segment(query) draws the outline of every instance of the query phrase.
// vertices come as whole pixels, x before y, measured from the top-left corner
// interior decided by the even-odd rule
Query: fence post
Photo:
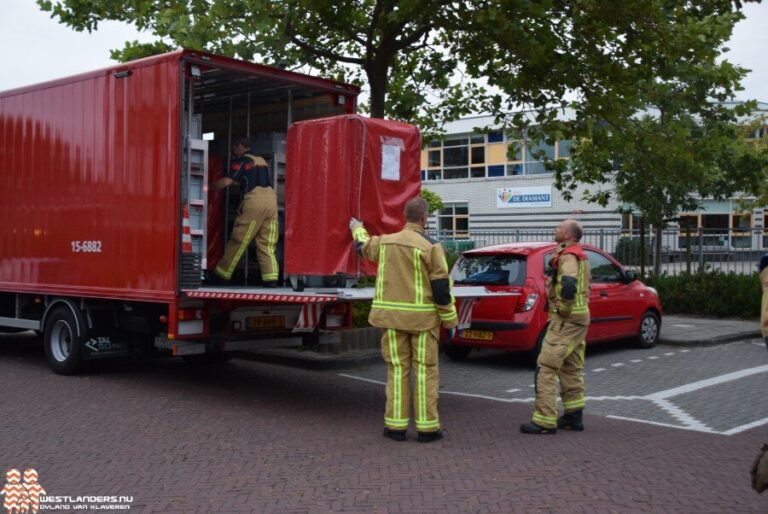
[[[686,226],[685,238],[686,244],[686,273],[690,275],[691,271],[691,240],[690,227]]]
[[[603,250],[605,250],[604,243],[604,230],[605,229],[601,228],[599,234],[599,248]]]
[[[699,235],[698,239],[699,241],[698,255],[699,269],[700,271],[703,267],[704,263],[703,242],[703,227],[698,227]]]
[[[520,229],[516,229],[515,232],[515,242],[519,242],[520,240]]]

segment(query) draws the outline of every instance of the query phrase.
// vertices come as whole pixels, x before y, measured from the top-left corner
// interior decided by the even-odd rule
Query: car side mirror
[[[634,281],[637,280],[637,276],[635,271],[627,270],[629,271],[625,271],[626,282],[629,283]]]

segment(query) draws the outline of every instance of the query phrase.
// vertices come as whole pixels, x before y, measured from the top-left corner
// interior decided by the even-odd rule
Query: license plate
[[[285,320],[284,316],[256,316],[252,317],[247,317],[246,324],[248,329],[256,329],[279,328],[284,328],[285,324]]]
[[[477,330],[472,330],[468,329],[461,332],[461,337],[468,339],[489,340],[493,339],[493,331]]]

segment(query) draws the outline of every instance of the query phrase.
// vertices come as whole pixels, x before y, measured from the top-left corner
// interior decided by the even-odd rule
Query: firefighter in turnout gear
[[[761,323],[762,333],[767,349],[768,347],[768,253],[762,256],[758,266],[760,283],[762,290],[761,315],[760,319]]]
[[[278,214],[276,193],[271,183],[268,165],[262,157],[250,154],[250,144],[246,138],[236,138],[232,149],[236,157],[227,176],[218,180],[215,185],[218,190],[236,184],[240,186],[243,196],[239,214],[235,220],[231,237],[227,244],[223,255],[215,269],[215,275],[229,282],[237,265],[251,241],[256,238],[257,256],[262,282],[266,287],[276,287],[279,271],[275,253],[278,237]]]
[[[406,225],[401,231],[393,234],[370,237],[361,222],[353,218],[349,223],[357,251],[365,258],[378,263],[375,292],[369,319],[371,325],[384,329],[381,344],[383,357],[387,364],[388,373],[386,389],[385,436],[398,441],[404,441],[411,417],[411,399],[419,442],[430,442],[443,438],[438,415],[438,343],[440,324],[450,329],[457,327],[458,320],[443,247],[425,234],[428,212],[427,202],[418,197],[407,201],[405,208]],[[411,369],[415,371],[414,391],[411,390]]]
[[[588,259],[577,243],[581,239],[582,229],[579,223],[574,220],[565,220],[555,229],[555,240],[559,245],[550,263],[552,271],[547,281],[549,323],[538,359],[535,380],[536,399],[531,423],[520,425],[521,432],[529,434],[554,434],[560,428],[578,431],[583,430],[582,412],[585,404],[583,375],[585,340],[590,320],[588,302],[591,279]],[[559,379],[564,415],[557,418],[557,385]]]

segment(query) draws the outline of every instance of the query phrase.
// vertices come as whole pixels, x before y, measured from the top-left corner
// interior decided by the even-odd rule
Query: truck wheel
[[[635,340],[636,347],[647,349],[654,347],[658,343],[660,332],[660,324],[658,315],[652,311],[646,311],[641,320]]]
[[[471,352],[472,348],[467,346],[456,345],[450,344],[443,344],[442,347],[443,351],[448,358],[455,361],[462,361],[466,359]]]
[[[81,355],[82,351],[81,336],[78,331],[78,323],[73,313],[69,308],[61,306],[54,309],[47,317],[44,330],[44,345],[47,362],[53,371],[58,374],[67,375],[76,373],[82,365]]]

